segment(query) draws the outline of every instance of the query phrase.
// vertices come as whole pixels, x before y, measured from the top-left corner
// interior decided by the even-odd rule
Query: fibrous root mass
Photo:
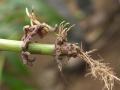
[[[58,65],[59,70],[62,71],[63,65],[65,59],[63,58],[67,58],[67,62],[68,62],[70,58],[75,57],[73,58],[78,57],[85,61],[89,66],[88,71],[89,71],[87,75],[91,75],[93,78],[98,79],[104,82],[104,88],[102,89],[112,90],[114,85],[114,81],[120,81],[120,79],[117,77],[116,77],[114,72],[111,67],[108,66],[108,64],[101,62],[103,61],[98,60],[94,60],[90,54],[93,52],[91,51],[84,51],[82,47],[81,49],[77,43],[69,43],[67,40],[67,32],[74,26],[72,25],[71,27],[69,23],[65,23],[64,21],[58,25],[54,27],[49,26],[49,25],[44,23],[40,23],[36,18],[34,13],[32,10],[32,13],[29,13],[27,9],[26,10],[27,15],[30,19],[31,25],[28,25],[24,27],[24,36],[22,37],[22,41],[24,42],[22,46],[22,52],[21,54],[23,59],[23,63],[31,65],[34,60],[35,60],[34,58],[32,59],[29,58],[30,52],[28,52],[28,46],[31,41],[32,37],[36,35],[38,35],[42,38],[43,37],[49,32],[58,32],[57,35],[57,37],[55,43],[55,59]]]

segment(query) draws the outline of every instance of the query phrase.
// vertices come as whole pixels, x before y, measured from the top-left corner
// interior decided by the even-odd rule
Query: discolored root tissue
[[[36,61],[35,60],[35,58],[31,59],[33,58],[29,58],[30,52],[28,52],[28,46],[31,41],[32,38],[36,35],[37,35],[41,38],[45,36],[48,32],[54,31],[54,28],[53,28],[47,24],[46,23],[42,23],[38,21],[33,11],[33,9],[31,13],[29,13],[27,7],[26,9],[26,13],[30,20],[31,25],[28,25],[24,26],[23,31],[24,29],[24,34],[21,40],[23,41],[22,48],[22,53],[21,54],[23,61],[24,64],[32,65],[32,62]]]
[[[58,68],[59,68],[61,72],[62,70],[63,65],[62,67],[64,60],[65,56],[66,57],[69,59],[67,60],[68,62],[71,57],[78,57],[85,61],[89,66],[89,73],[86,75],[91,75],[93,78],[98,79],[104,82],[104,88],[102,89],[112,90],[114,85],[114,81],[117,80],[115,81],[120,81],[120,79],[117,77],[116,77],[114,72],[111,67],[107,66],[109,65],[105,63],[101,63],[103,62],[99,60],[95,60],[91,57],[90,53],[91,55],[92,51],[87,52],[82,49],[84,48],[81,48],[77,45],[79,44],[73,43],[68,43],[67,40],[67,33],[70,29],[71,27],[66,28],[66,26],[67,24],[63,22],[62,22],[57,29],[58,29],[58,33],[57,36],[58,36],[55,43],[55,56],[56,54],[55,58],[58,64]]]

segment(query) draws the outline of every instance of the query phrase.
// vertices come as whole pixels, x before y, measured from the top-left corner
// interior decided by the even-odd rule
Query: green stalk
[[[48,55],[53,55],[55,46],[52,44],[44,44],[34,43],[30,43],[28,46],[28,51],[33,54],[37,54]],[[23,41],[10,40],[4,39],[0,39],[0,50],[5,51],[6,51],[21,52],[22,51],[22,47]]]

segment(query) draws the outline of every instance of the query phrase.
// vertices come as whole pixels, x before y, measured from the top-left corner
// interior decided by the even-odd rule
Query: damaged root
[[[68,59],[66,60],[70,60],[69,59],[68,55],[75,55],[73,53],[77,54],[76,53],[76,52],[77,51],[72,49],[71,51],[71,47],[73,46],[73,48],[75,47],[72,45],[75,45],[70,43],[68,45],[67,40],[67,32],[74,26],[72,25],[73,26],[68,26],[69,25],[69,23],[65,23],[65,21],[63,21],[63,23],[62,21],[58,27],[57,27],[56,31],[58,31],[57,37],[58,36],[55,43],[55,59],[57,62],[59,70],[62,71],[63,63],[64,62],[65,62],[64,58],[67,57]],[[69,27],[67,29],[67,26]]]
[[[31,13],[29,13],[28,9],[26,9],[26,13],[30,20],[31,25],[26,25],[24,28],[24,35],[21,40],[23,41],[22,50],[22,51],[21,55],[23,59],[23,63],[25,64],[32,65],[32,64],[35,60],[35,58],[29,59],[30,52],[28,52],[28,45],[33,37],[33,36],[38,35],[39,35],[41,39],[43,37],[49,32],[58,31],[57,37],[55,43],[55,59],[58,65],[59,70],[62,71],[63,66],[64,62],[68,62],[72,57],[76,58],[77,57],[81,58],[81,60],[83,60],[88,64],[90,68],[89,69],[89,73],[86,75],[91,75],[93,78],[98,79],[104,82],[104,89],[111,90],[113,89],[115,79],[116,81],[120,81],[120,79],[116,77],[114,72],[111,67],[108,66],[108,64],[104,63],[99,60],[94,60],[90,54],[94,51],[87,51],[89,52],[84,51],[82,47],[80,48],[78,44],[76,43],[69,43],[67,40],[67,32],[75,25],[70,26],[70,24],[64,21],[57,26],[54,27],[54,28],[50,26],[45,23],[42,23],[37,20],[35,15],[33,11],[33,9]]]
[[[32,62],[35,61],[35,58],[31,59],[29,58],[30,52],[28,52],[28,45],[31,41],[32,38],[37,35],[41,38],[43,38],[47,33],[55,30],[56,29],[52,27],[45,23],[42,23],[38,20],[37,19],[35,15],[33,9],[31,13],[30,14],[27,8],[26,9],[26,13],[30,20],[30,25],[28,25],[24,26],[23,31],[24,29],[24,34],[21,40],[25,43],[22,44],[22,53],[21,54],[23,61],[24,64],[29,64],[29,62],[31,66],[32,64]]]
[[[66,24],[62,23],[59,25],[58,32],[57,36],[58,36],[55,43],[55,56],[56,54],[55,59],[56,59],[58,64],[58,68],[59,68],[61,72],[62,70],[64,59],[64,57],[66,57],[69,59],[67,60],[68,62],[71,57],[78,57],[85,61],[89,66],[90,67],[89,72],[87,75],[91,75],[93,78],[98,79],[104,82],[104,89],[111,90],[113,90],[114,83],[115,79],[116,81],[120,81],[120,79],[116,77],[114,72],[113,72],[112,68],[107,65],[109,64],[103,63],[99,60],[94,60],[91,56],[90,54],[94,51],[90,51],[86,52],[81,48],[77,45],[79,44],[69,43],[67,41],[67,33],[70,29],[69,28],[65,28]]]

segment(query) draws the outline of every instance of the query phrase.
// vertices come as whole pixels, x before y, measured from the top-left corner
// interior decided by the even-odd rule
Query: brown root
[[[55,43],[55,56],[56,54],[55,59],[56,59],[58,64],[58,68],[59,68],[61,72],[62,68],[62,65],[64,61],[64,57],[67,57],[69,62],[69,58],[74,57],[78,57],[85,61],[89,66],[90,67],[89,69],[89,73],[86,75],[91,75],[93,78],[98,79],[104,82],[104,89],[111,90],[113,89],[114,83],[115,80],[120,81],[120,79],[116,77],[114,72],[111,67],[107,66],[109,65],[105,63],[103,63],[99,60],[98,62],[98,60],[94,60],[90,55],[93,51],[86,52],[76,44],[72,43],[68,43],[67,40],[67,33],[69,30],[69,29],[64,27],[64,23],[60,24],[58,28],[58,32],[57,36],[58,36]]]
[[[27,8],[26,9],[26,13],[30,20],[31,25],[28,25],[24,26],[23,31],[24,29],[24,34],[21,40],[25,43],[22,44],[22,51],[21,55],[23,60],[23,63],[26,64],[32,65],[32,62],[36,60],[34,58],[32,59],[29,58],[30,52],[28,52],[28,45],[31,41],[32,38],[37,35],[41,38],[43,38],[47,33],[56,30],[50,26],[49,25],[45,23],[40,23],[42,22],[38,21],[33,11],[33,9],[31,13],[30,14]]]
[[[89,71],[91,71],[87,74],[90,75],[96,79],[98,79],[104,82],[104,88],[102,89],[105,89],[112,90],[114,85],[114,82],[115,80],[120,81],[120,79],[116,77],[114,72],[111,67],[107,66],[109,65],[105,63],[103,63],[100,61],[99,61],[92,59],[92,57],[84,52],[82,51],[80,55],[79,53],[79,57],[82,58],[83,58],[84,61],[89,64],[90,68]]]

